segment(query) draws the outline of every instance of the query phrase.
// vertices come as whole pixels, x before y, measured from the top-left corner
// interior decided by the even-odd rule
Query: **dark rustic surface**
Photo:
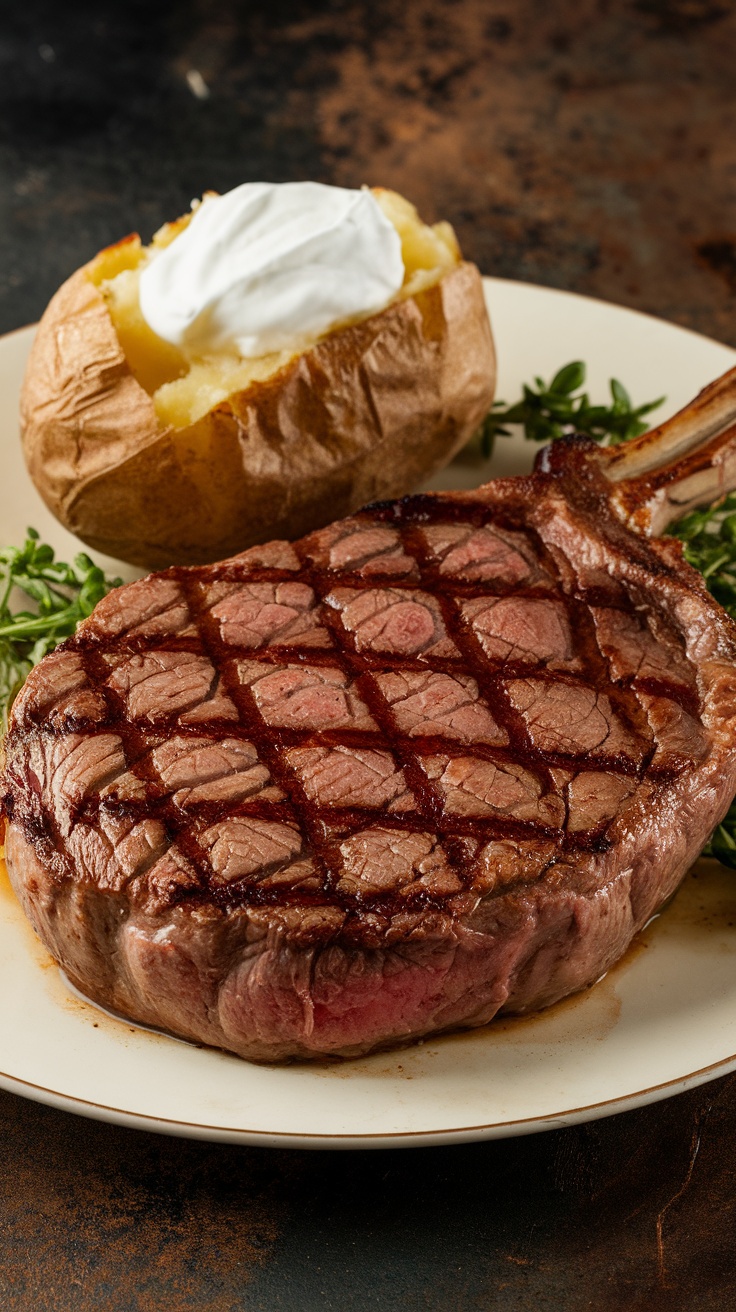
[[[0,331],[35,319],[59,281],[100,246],[137,227],[147,236],[209,185],[222,190],[248,178],[315,178],[347,184],[378,182],[401,188],[430,217],[449,217],[483,271],[570,288],[648,310],[736,344],[736,8],[725,0],[414,0],[403,7],[386,0],[99,3],[0,3]],[[355,1309],[643,1312],[707,1312],[736,1307],[736,1076],[649,1109],[583,1127],[526,1139],[427,1151],[330,1155],[243,1149],[170,1140],[98,1125],[0,1094],[0,1306],[4,1312],[120,1312]]]

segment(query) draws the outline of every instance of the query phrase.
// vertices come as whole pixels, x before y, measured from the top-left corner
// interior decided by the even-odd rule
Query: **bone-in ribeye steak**
[[[369,509],[292,545],[276,541],[215,566],[164,571],[110,593],[72,638],[33,670],[11,713],[3,786],[9,871],[26,913],[69,977],[89,997],[134,1019],[259,1060],[357,1053],[454,1027],[483,1025],[497,1012],[537,1009],[599,978],[675,888],[736,791],[736,629],[670,541],[650,541],[621,522],[662,515],[663,496],[698,477],[697,457],[684,456],[654,476],[648,452],[680,432],[675,421],[649,447],[643,439],[627,457],[637,476],[585,443],[559,444],[530,478],[501,480],[468,493],[417,496]]]

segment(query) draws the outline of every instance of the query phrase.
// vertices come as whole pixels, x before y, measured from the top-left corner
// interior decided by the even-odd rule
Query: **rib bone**
[[[618,515],[632,528],[648,536],[658,536],[672,522],[699,505],[713,502],[736,486],[736,371],[735,367],[703,389],[692,402],[660,426],[622,445],[602,449],[597,455],[605,477],[613,486],[611,501]]]

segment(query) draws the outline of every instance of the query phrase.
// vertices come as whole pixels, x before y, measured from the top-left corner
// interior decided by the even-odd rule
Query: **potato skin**
[[[493,402],[496,357],[479,272],[473,264],[459,263],[431,287],[356,324],[329,335],[263,382],[254,383],[186,429],[162,429],[151,399],[130,371],[102,296],[82,267],[58,290],[42,318],[30,356],[21,398],[21,422],[25,456],[31,478],[51,511],[72,532],[98,551],[146,568],[212,562],[274,537],[297,538],[374,500],[399,496],[446,464],[471,435]]]

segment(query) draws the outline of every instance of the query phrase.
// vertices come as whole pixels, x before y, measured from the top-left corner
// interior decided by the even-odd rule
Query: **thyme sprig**
[[[727,612],[736,620],[736,494],[731,493],[710,507],[694,510],[672,527],[671,535],[681,539],[686,560],[701,573],[710,592]],[[715,829],[703,851],[703,855],[712,857],[731,868],[736,869],[736,801],[734,801],[723,821]]]
[[[4,731],[12,702],[32,667],[65,638],[73,634],[78,624],[110,589],[120,584],[121,579],[107,579],[101,569],[84,553],[78,554],[71,565],[56,560],[53,548],[41,542],[37,531],[29,527],[23,548],[9,546],[0,549],[0,722]]]
[[[692,511],[671,528],[670,535],[682,540],[685,559],[701,573],[711,593],[732,618],[736,619],[736,493],[732,493],[710,506]]]
[[[472,442],[472,449],[486,459],[492,455],[496,437],[511,437],[510,425],[521,425],[526,439],[545,444],[573,433],[583,433],[597,442],[616,445],[645,432],[649,426],[644,418],[664,402],[662,397],[634,408],[627,388],[616,378],[609,381],[611,405],[591,404],[588,393],[583,390],[586,378],[586,365],[580,361],[574,361],[560,368],[548,385],[539,377],[535,377],[534,384],[523,384],[521,398],[510,406],[501,401],[495,403]]]

